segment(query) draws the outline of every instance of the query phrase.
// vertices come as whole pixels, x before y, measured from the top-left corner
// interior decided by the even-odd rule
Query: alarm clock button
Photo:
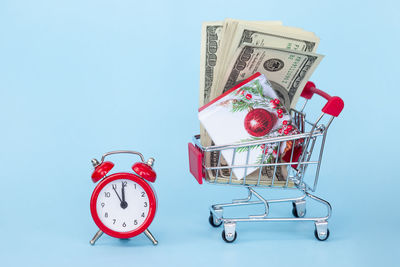
[[[92,174],[91,178],[94,183],[98,182],[99,180],[106,176],[106,175],[114,166],[114,164],[112,162],[106,161],[97,166]]]
[[[146,164],[141,162],[136,162],[132,167],[133,171],[138,175],[144,179],[150,182],[155,182],[156,178],[156,174],[152,168],[152,167]]]

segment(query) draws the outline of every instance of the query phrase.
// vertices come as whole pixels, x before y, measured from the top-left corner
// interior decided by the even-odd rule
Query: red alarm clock
[[[157,246],[158,242],[150,232],[148,228],[155,216],[157,207],[157,198],[155,192],[149,182],[153,183],[156,179],[156,174],[152,168],[155,159],[151,158],[146,162],[140,152],[122,150],[109,152],[103,155],[100,163],[95,159],[91,160],[95,169],[91,177],[94,183],[100,181],[95,188],[92,194],[90,202],[90,209],[93,219],[99,230],[90,242],[93,246],[103,233],[116,238],[127,239],[138,235],[144,232],[147,237]],[[115,165],[109,161],[104,161],[105,157],[114,154],[120,154],[122,153],[135,154],[141,158],[141,162],[137,162],[133,164],[132,169],[134,173],[126,172],[116,173],[106,176]]]

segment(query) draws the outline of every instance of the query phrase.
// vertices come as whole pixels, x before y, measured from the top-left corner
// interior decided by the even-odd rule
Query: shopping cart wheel
[[[234,242],[236,240],[237,236],[237,232],[235,230],[234,235],[230,236],[227,236],[225,232],[225,230],[223,230],[222,233],[222,237],[225,242],[230,243]]]
[[[315,223],[315,229],[314,233],[316,238],[321,241],[324,241],[328,239],[330,232],[329,234],[328,223],[327,221],[318,221],[316,222]]]
[[[293,216],[299,218],[300,218],[304,217],[306,213],[305,202],[304,200],[304,203],[298,203],[292,202],[293,207],[292,212]]]
[[[328,239],[330,233],[328,228],[327,231],[325,235],[322,236],[324,237],[320,237],[317,230],[315,229],[314,233],[316,238],[320,241],[324,241]]]
[[[210,211],[209,220],[209,224],[210,222],[211,226],[216,227],[218,227],[222,225],[222,221],[217,221],[214,217],[212,213]]]

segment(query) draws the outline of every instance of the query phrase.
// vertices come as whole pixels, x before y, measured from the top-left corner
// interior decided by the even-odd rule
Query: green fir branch
[[[254,103],[252,102],[241,100],[237,101],[232,104],[232,112],[239,112],[247,110],[254,107]]]
[[[264,95],[262,86],[258,80],[255,80],[252,84],[243,87],[231,93],[237,97],[237,101],[233,103],[232,108],[232,112],[239,112],[247,110],[251,108],[262,107],[270,108],[271,106],[270,101],[275,99]],[[253,98],[249,100],[245,97],[249,92],[253,96],[260,96],[262,100],[256,100]],[[277,109],[282,109],[284,113],[288,113],[281,101],[277,106]],[[239,93],[243,90],[243,94]]]
[[[257,144],[259,145],[253,145],[240,147],[235,150],[238,152],[246,152],[250,149],[251,150],[255,149],[262,146],[260,145],[262,144]],[[261,139],[263,138],[257,137],[251,137],[247,139],[243,139],[238,142],[241,143],[252,141],[256,141]]]
[[[265,162],[266,156],[264,159],[264,163],[263,160],[263,154],[261,154],[257,157],[256,164],[264,164]]]
[[[264,155],[260,154],[257,159],[256,162],[256,164],[267,164],[272,162],[274,158],[272,155],[265,156],[264,161],[263,163],[263,156]]]
[[[259,95],[263,97],[264,97],[263,93],[263,89],[258,79],[257,81],[256,79],[255,84],[255,85]]]
[[[260,137],[250,136],[249,138],[245,139],[241,139],[240,142],[243,143],[243,142],[256,141],[263,139],[264,138]]]
[[[250,151],[261,146],[262,145],[251,145],[249,146],[245,146],[237,148],[236,151],[240,153],[242,152],[246,152],[250,150]]]

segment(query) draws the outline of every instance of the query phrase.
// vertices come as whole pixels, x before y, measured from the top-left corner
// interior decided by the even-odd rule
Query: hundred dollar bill
[[[216,90],[216,94],[220,95],[234,86],[241,81],[249,77],[255,73],[259,72],[265,75],[273,88],[281,98],[286,106],[293,108],[296,104],[299,96],[306,83],[324,56],[315,53],[268,47],[264,47],[245,45],[240,47],[236,52],[233,60],[224,77],[222,86]]]
[[[251,25],[253,26],[239,24],[236,31],[236,36],[231,46],[236,49],[244,43],[260,46],[275,47],[304,51],[315,52],[319,44],[319,38],[314,33],[305,31],[298,28],[279,25],[270,25],[261,27],[258,25]],[[286,41],[282,40],[286,39]]]
[[[291,27],[268,25],[270,26],[261,28],[255,26],[239,25],[236,31],[237,33],[231,42],[230,52],[225,52],[224,62],[219,62],[224,70],[229,70],[229,66],[235,58],[235,54],[240,47],[245,45],[265,47],[272,47],[309,52],[315,52],[319,43],[319,38],[310,32],[306,32],[296,28]],[[217,97],[221,91],[219,90],[225,86],[225,80],[224,80],[226,73],[223,73],[221,78],[215,83],[212,89],[212,98]],[[279,94],[279,96],[284,98],[284,102],[287,104],[288,99],[286,94]],[[293,103],[294,106],[297,103]],[[287,105],[288,108],[291,105]]]
[[[240,24],[243,28],[245,24],[248,28],[257,27],[278,26],[282,25],[282,21],[244,21],[231,19],[227,19],[222,22],[207,22],[203,23],[202,34],[201,56],[200,79],[200,93],[199,100],[200,106],[206,104],[217,96],[213,92],[214,84],[218,83],[225,69],[223,65],[231,46],[232,39],[237,38],[236,34],[237,28]],[[202,126],[200,126],[201,141],[202,145],[211,145],[211,141]],[[235,48],[239,47],[238,43]]]
[[[200,76],[199,105],[200,107],[206,104],[210,101],[211,90],[214,78],[215,78],[215,73],[214,69],[217,63],[219,56],[219,48],[223,33],[223,22],[205,22],[202,26],[201,48],[200,57]],[[212,143],[207,133],[204,128],[200,124],[200,129],[201,141],[203,146],[208,146]]]
[[[218,57],[218,53],[222,36],[223,30],[223,22],[204,22],[202,28],[201,48],[200,69],[200,89],[199,102],[200,106],[209,103],[210,97],[211,89],[215,75],[214,73],[214,69],[217,63]]]
[[[237,38],[242,39],[240,29],[243,27],[250,28],[257,27],[260,29],[268,29],[269,26],[280,27],[282,23],[281,21],[246,21],[231,19],[225,19],[223,23],[223,27],[224,31],[223,38],[221,38],[219,53],[219,59],[214,69],[214,77],[213,84],[211,89],[212,95],[212,99],[217,96],[213,92],[219,83],[222,77],[220,76],[225,73],[227,61],[230,63],[232,55],[232,48],[233,50],[233,54],[240,45],[237,42]]]
[[[261,28],[256,26],[238,25],[235,36],[232,40],[229,52],[227,52],[224,63],[230,63],[234,54],[239,47],[244,44],[258,46],[282,48],[301,51],[315,52],[319,43],[319,38],[309,32],[303,32],[290,27],[269,25],[269,26]]]

